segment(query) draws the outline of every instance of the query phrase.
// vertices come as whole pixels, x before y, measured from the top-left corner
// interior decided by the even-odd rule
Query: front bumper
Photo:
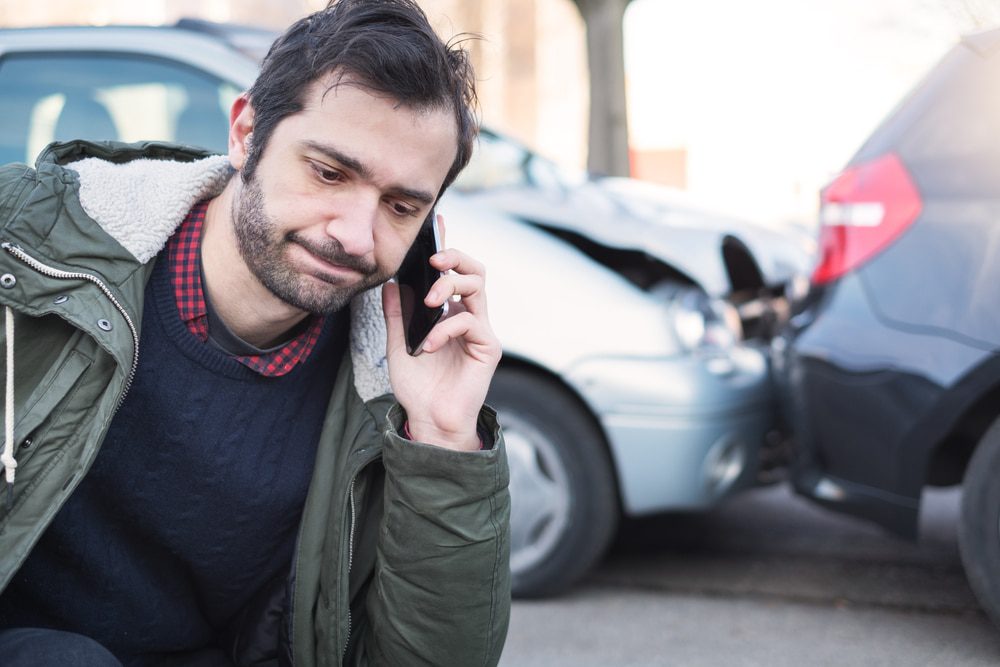
[[[776,420],[767,356],[754,347],[739,346],[728,354],[708,356],[688,355],[672,358],[599,358],[578,364],[565,376],[595,412],[607,436],[616,468],[625,514],[635,515],[661,511],[706,509],[734,491],[755,483],[761,446]]]

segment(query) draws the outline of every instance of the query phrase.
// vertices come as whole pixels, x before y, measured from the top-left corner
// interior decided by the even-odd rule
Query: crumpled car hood
[[[734,236],[747,246],[756,260],[767,285],[778,285],[811,270],[816,245],[812,234],[803,229],[776,230],[712,211],[696,204],[685,193],[662,186],[625,178],[589,179],[567,187],[538,187],[523,185],[492,188],[464,193],[467,197],[539,226],[568,231],[610,248],[641,251],[671,266],[702,286],[709,294],[723,296],[732,289],[721,251],[724,239]]]

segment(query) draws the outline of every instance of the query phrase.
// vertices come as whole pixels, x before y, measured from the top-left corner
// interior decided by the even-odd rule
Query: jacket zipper
[[[381,449],[358,450],[355,455],[366,454],[353,472],[350,479],[349,494],[349,511],[350,519],[348,537],[349,535],[347,585],[349,590],[350,575],[353,567],[357,518],[357,511],[355,493],[356,482],[358,477],[365,468],[378,458]],[[347,630],[342,651],[342,658],[346,655],[352,634],[352,619],[350,599],[347,600]]]
[[[120,408],[131,387],[137,370],[139,355],[139,336],[136,326],[128,313],[104,282],[99,278],[91,274],[80,272],[69,272],[54,268],[42,263],[30,256],[18,245],[8,242],[2,242],[0,246],[10,254],[36,271],[51,278],[75,280],[86,280],[96,285],[111,302],[124,318],[130,330],[134,346],[134,353],[130,370],[126,379],[123,390],[119,397],[115,410]]]
[[[348,561],[348,589],[350,573],[353,565],[355,531],[356,527],[356,516],[355,483],[358,476],[371,460],[367,460],[354,473],[351,478],[349,490],[349,507],[350,515]],[[342,652],[342,658],[346,655],[352,631],[352,622],[350,604],[350,599],[348,599],[347,608],[347,630]],[[295,665],[294,650],[294,641],[290,641],[291,662]],[[298,544],[292,561],[298,561]]]
[[[351,478],[350,491],[350,520],[349,541],[348,564],[348,586],[349,588],[350,574],[353,566],[354,546],[356,519],[355,483],[360,470]],[[352,617],[350,603],[350,599],[348,599],[347,610],[347,631],[344,644],[343,655],[345,655],[350,641],[352,630]]]

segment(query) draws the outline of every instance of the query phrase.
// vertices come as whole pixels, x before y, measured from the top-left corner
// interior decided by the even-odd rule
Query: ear
[[[230,126],[228,142],[228,154],[231,165],[239,171],[245,165],[254,119],[254,110],[245,91],[234,101],[230,113]]]

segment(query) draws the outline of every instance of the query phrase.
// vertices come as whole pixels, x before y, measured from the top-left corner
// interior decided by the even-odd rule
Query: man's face
[[[252,177],[242,182],[233,204],[234,230],[240,254],[253,276],[282,301],[298,309],[314,313],[331,313],[343,307],[358,293],[384,282],[395,273],[442,185],[457,152],[457,129],[453,114],[444,109],[416,110],[398,105],[393,99],[370,93],[345,77],[342,84],[327,91],[329,81],[323,78],[309,89],[303,111],[283,119],[274,129]],[[246,153],[233,161],[240,168]]]

